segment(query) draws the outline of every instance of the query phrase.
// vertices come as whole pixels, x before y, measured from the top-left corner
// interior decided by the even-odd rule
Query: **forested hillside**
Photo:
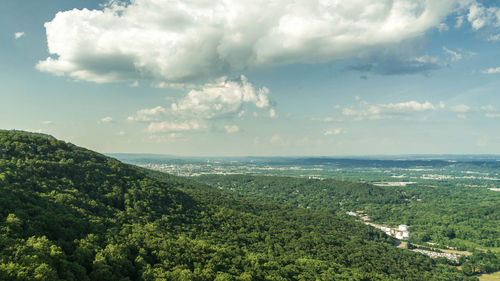
[[[482,188],[452,185],[445,182],[439,186],[433,187],[415,185],[403,187],[380,187],[369,184],[339,181],[331,179],[322,180],[288,177],[232,175],[227,176],[213,175],[205,175],[196,178],[200,181],[209,184],[218,189],[227,190],[263,202],[279,202],[298,207],[344,214],[348,211],[356,211],[361,210],[376,222],[395,227],[401,224],[410,225],[410,242],[443,249],[455,249],[472,252],[473,257],[462,260],[466,274],[489,273],[500,269],[500,193]]]
[[[0,280],[436,280],[468,280],[463,274],[441,260],[436,261],[419,254],[409,252],[393,247],[393,241],[382,233],[364,225],[323,211],[314,211],[282,205],[258,203],[184,179],[142,170],[96,153],[49,137],[16,132],[0,131]],[[400,200],[396,197],[381,200]]]
[[[333,213],[345,213],[345,210],[352,210],[370,204],[392,204],[403,203],[407,198],[406,193],[368,184],[334,180],[332,179],[324,180],[308,179],[292,177],[264,176],[229,175],[225,176],[213,175],[204,175],[194,178],[199,181],[219,188],[236,191],[241,194],[259,200],[266,199],[286,203],[293,206],[327,211]]]

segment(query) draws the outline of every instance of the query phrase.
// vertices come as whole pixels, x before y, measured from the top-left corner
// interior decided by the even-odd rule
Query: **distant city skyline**
[[[104,153],[147,153],[183,156],[327,156],[441,154],[500,154],[500,3],[493,1],[459,0],[422,1],[336,1],[330,0],[296,1],[191,1],[143,0],[117,1],[49,0],[45,1],[7,1],[0,12],[0,129],[16,129],[47,133],[64,140]]]

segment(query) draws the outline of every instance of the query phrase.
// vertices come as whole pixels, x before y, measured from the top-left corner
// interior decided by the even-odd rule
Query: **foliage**
[[[459,250],[468,250],[475,253],[466,263],[464,271],[469,275],[500,270],[500,253],[484,254],[481,248],[499,249],[500,245],[500,193],[484,189],[462,186],[455,186],[444,183],[438,187],[407,186],[403,188],[393,187],[379,187],[364,183],[344,182],[330,179],[326,180],[307,179],[288,177],[253,176],[239,175],[221,176],[215,175],[207,175],[196,178],[200,181],[221,189],[229,190],[260,201],[281,202],[294,206],[319,210],[342,214],[348,211],[362,211],[368,214],[374,221],[395,227],[400,224],[410,225],[410,242],[423,245],[430,242],[439,244],[442,248],[453,247]]]
[[[466,276],[452,267],[418,254],[395,248],[392,240],[378,231],[343,217],[320,211],[314,211],[277,204],[257,203],[189,180],[143,170],[101,155],[49,137],[3,131],[0,135],[0,280],[436,280],[468,280]]]

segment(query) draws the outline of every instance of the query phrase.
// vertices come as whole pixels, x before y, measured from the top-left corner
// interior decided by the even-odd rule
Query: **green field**
[[[494,272],[496,273],[488,274],[484,274],[479,277],[479,280],[482,281],[496,281],[500,280],[500,272]]]

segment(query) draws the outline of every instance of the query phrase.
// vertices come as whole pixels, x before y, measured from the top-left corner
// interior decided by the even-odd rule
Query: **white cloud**
[[[241,81],[232,81],[227,79],[227,77],[223,77],[217,80],[216,83],[207,83],[200,89],[191,90],[185,97],[176,103],[172,104],[170,110],[173,114],[192,118],[195,117],[205,119],[210,119],[228,116],[234,116],[241,112],[242,106],[246,103],[251,103],[260,108],[267,108],[270,104],[268,97],[269,90],[264,87],[256,90],[252,84],[248,82],[245,76],[241,76]]]
[[[148,131],[151,133],[160,133],[188,131],[193,131],[200,130],[205,128],[207,127],[203,124],[199,122],[195,121],[173,122],[167,121],[163,121],[165,122],[156,122],[150,123],[148,127]]]
[[[462,104],[460,105],[459,105],[451,107],[451,109],[453,112],[460,113],[466,113],[470,111],[472,109],[469,106]]]
[[[18,39],[24,36],[25,36],[25,32],[16,32],[14,35],[15,39]]]
[[[126,134],[126,132],[125,131],[121,131],[117,134],[121,136],[127,135]]]
[[[326,123],[331,122],[340,122],[344,121],[341,119],[330,117],[323,117],[325,118],[320,119],[322,118],[318,119],[314,119],[314,120],[318,120]]]
[[[269,117],[271,118],[275,118],[277,116],[276,113],[275,109],[273,108],[272,107],[269,111]]]
[[[495,112],[496,110],[492,105],[488,105],[486,106],[482,106],[481,105],[480,110],[483,111]]]
[[[150,109],[144,109],[140,110],[133,115],[128,117],[127,120],[132,121],[141,121],[145,122],[152,121],[156,121],[158,120],[167,113],[166,109],[160,106]]]
[[[492,34],[494,35],[490,35],[487,40],[490,41],[500,41],[500,34]]]
[[[343,108],[341,112],[344,116],[347,116],[355,118],[355,120],[372,119],[387,119],[402,115],[406,115],[414,113],[429,111],[433,111],[438,109],[442,109],[446,106],[442,102],[437,106],[427,101],[423,103],[415,101],[410,101],[406,102],[396,103],[382,104],[378,104],[374,105],[362,104],[357,108],[349,107],[351,108]]]
[[[467,114],[465,114],[474,110],[470,107],[464,104],[460,104],[462,105],[458,105],[451,107],[451,111],[457,113],[457,118],[462,119],[467,119]]]
[[[500,67],[495,67],[497,68],[490,68],[482,71],[483,74],[495,74],[500,73]]]
[[[234,133],[239,132],[240,129],[239,128],[237,125],[225,125],[224,128],[226,131],[226,133],[230,134]]]
[[[414,38],[422,37],[428,29],[443,28],[442,22],[462,5],[464,0],[449,0],[431,1],[427,0],[345,1],[316,0],[304,1],[275,0],[271,1],[223,0],[201,1],[135,0],[131,1],[112,1],[101,10],[76,9],[57,13],[54,19],[45,24],[49,51],[51,56],[37,64],[37,69],[59,75],[67,75],[77,79],[100,83],[118,81],[134,81],[141,78],[152,78],[165,83],[183,83],[231,74],[248,68],[295,63],[315,63],[356,56],[361,53]]]
[[[387,112],[417,112],[430,110],[434,110],[437,108],[433,104],[427,101],[424,103],[420,103],[416,101],[408,101],[410,102],[405,102],[393,104],[394,103],[388,104],[381,104],[370,107],[370,111],[375,114]]]
[[[487,113],[486,112],[485,117],[490,118],[500,118],[500,113]]]
[[[191,90],[183,97],[166,108],[159,106],[149,109],[143,109],[128,117],[128,120],[135,121],[150,122],[148,128],[148,132],[155,134],[160,133],[184,131],[197,131],[211,126],[214,119],[243,117],[245,113],[244,107],[249,104],[262,109],[270,106],[270,102],[268,97],[269,91],[266,87],[256,88],[249,82],[245,76],[241,76],[238,81],[230,80],[226,77],[219,78],[213,83],[207,83],[201,86]],[[227,133],[234,133],[239,131],[239,127],[235,125],[230,126],[228,125],[223,127]]]
[[[463,55],[455,51],[453,51],[445,47],[443,47],[443,50],[450,56],[450,60],[451,62],[455,62],[461,60],[463,57]]]
[[[346,116],[349,116],[356,117],[356,119],[363,119],[367,114],[368,116],[368,112],[364,110],[358,110],[351,108],[343,108],[342,110],[342,114]]]
[[[463,104],[459,104],[461,105],[451,106],[450,111],[457,113],[457,117],[461,119],[467,119],[468,115],[471,114],[481,113],[481,115],[484,111],[484,116],[488,118],[496,118],[500,117],[500,114],[497,114],[497,112],[496,108],[491,105],[481,106],[477,106],[473,107]]]
[[[488,25],[499,26],[500,24],[500,7],[486,7],[479,3],[475,1],[469,6],[469,12],[467,16],[467,20],[471,23],[473,29],[478,30]]]
[[[325,130],[323,134],[326,136],[334,135],[338,135],[342,133],[343,131],[343,129],[341,128],[336,128],[334,129],[329,129]]]
[[[109,123],[113,122],[113,118],[108,116],[108,117],[101,118],[98,122],[99,124],[104,123]]]
[[[467,16],[468,21],[470,22],[473,28],[477,30],[478,29],[482,28],[486,23],[486,21],[484,13],[484,7],[480,6],[481,5],[474,4],[469,8],[469,12]]]
[[[49,120],[45,121],[43,121],[42,124],[47,125],[54,125],[54,122]]]

